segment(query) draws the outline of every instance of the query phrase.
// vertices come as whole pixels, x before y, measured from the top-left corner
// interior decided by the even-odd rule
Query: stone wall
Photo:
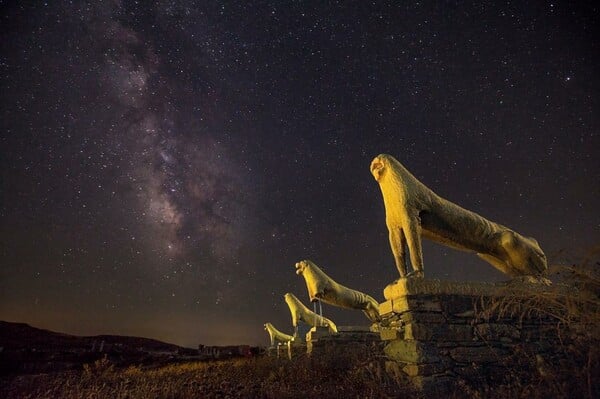
[[[451,394],[462,388],[460,384],[492,385],[508,377],[515,366],[513,359],[514,354],[542,355],[548,358],[553,356],[560,338],[555,319],[533,315],[520,315],[497,317],[482,317],[480,310],[492,301],[511,294],[510,286],[506,283],[463,283],[421,279],[402,279],[384,289],[385,302],[379,305],[383,320],[380,335],[385,344],[384,351],[387,357],[386,368],[389,373],[401,379],[407,378],[428,397]],[[531,289],[543,290],[544,286],[531,284]]]
[[[346,354],[351,353],[357,357],[366,359],[378,354],[383,355],[383,345],[379,333],[371,331],[370,327],[356,326],[338,326],[338,333],[332,334],[328,331],[327,327],[314,327],[306,334],[307,354],[317,354],[325,352],[329,353],[337,351],[344,351]]]

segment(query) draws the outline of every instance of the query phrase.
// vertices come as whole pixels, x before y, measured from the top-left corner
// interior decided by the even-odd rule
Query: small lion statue
[[[271,345],[271,346],[275,346],[275,342],[281,342],[285,343],[286,342],[293,341],[294,337],[290,335],[284,333],[278,330],[269,322],[268,322],[264,324],[264,328],[268,333],[270,337]]]
[[[322,271],[316,264],[309,260],[304,260],[295,264],[296,270],[296,274],[304,276],[309,295],[311,301],[319,300],[332,305],[344,308],[362,310],[369,319],[373,322],[378,322],[380,318],[378,302],[370,296],[361,292],[346,287],[338,283]]]
[[[302,321],[311,327],[322,326],[327,326],[331,334],[332,333],[337,333],[337,326],[330,320],[317,314],[309,309],[303,304],[300,301],[297,297],[290,293],[285,293],[284,298],[290,310],[292,317],[292,321],[295,331],[297,331],[298,321]]]
[[[396,265],[401,277],[411,276],[423,277],[423,262],[421,236],[456,249],[473,252],[502,272],[512,277],[531,276],[540,281],[548,281],[541,277],[547,269],[546,256],[535,239],[523,236],[504,226],[490,221],[439,196],[414,177],[399,161],[387,154],[381,154],[374,158],[370,166],[370,171],[379,185],[382,192],[386,214],[386,223],[389,233],[389,239]],[[406,247],[409,251],[413,272],[408,274],[405,259]]]

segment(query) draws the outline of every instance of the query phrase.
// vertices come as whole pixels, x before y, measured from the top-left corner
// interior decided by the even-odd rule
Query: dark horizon
[[[600,243],[599,85],[598,6],[591,2],[539,4],[462,3],[408,4],[293,4],[232,2],[202,6],[186,1],[145,6],[126,1],[107,4],[8,4],[2,6],[2,132],[0,223],[0,319],[76,335],[110,334],[147,337],[183,346],[240,344],[263,345],[269,340],[262,324],[270,320],[282,332],[291,333],[291,319],[282,295],[290,291],[310,306],[303,279],[294,273],[295,262],[309,258],[337,281],[383,301],[383,288],[398,277],[389,246],[381,193],[369,170],[371,159],[382,152],[392,154],[415,176],[442,197],[539,241],[551,264],[568,263]],[[425,241],[424,250],[425,273],[428,278],[498,281],[507,278],[475,256]],[[362,313],[324,306],[324,315],[340,325],[369,324]]]

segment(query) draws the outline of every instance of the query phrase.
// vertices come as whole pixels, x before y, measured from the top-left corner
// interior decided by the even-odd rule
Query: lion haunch
[[[541,276],[547,269],[546,257],[535,239],[525,237],[502,225],[492,222],[445,199],[440,197],[418,180],[391,155],[381,154],[373,159],[370,169],[382,192],[386,213],[386,223],[389,233],[389,239],[395,262],[401,277],[408,276],[405,258],[407,248],[414,272],[410,275],[423,276],[423,264],[421,236],[456,249],[473,252],[502,272],[512,277],[523,276]]]
[[[297,330],[298,322],[301,321],[312,327],[323,326],[327,326],[331,333],[337,333],[337,327],[334,322],[329,319],[317,314],[306,307],[296,296],[291,293],[286,293],[284,296],[285,301],[289,308],[292,318],[292,324],[296,331]]]

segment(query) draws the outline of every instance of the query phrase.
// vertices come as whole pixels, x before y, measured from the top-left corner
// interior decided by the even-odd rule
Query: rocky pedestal
[[[373,332],[369,326],[338,326],[338,333],[332,335],[326,327],[314,327],[306,334],[307,350],[308,354],[318,354],[325,351],[329,352],[334,351],[351,351],[358,355],[365,354],[363,355],[372,354],[374,350],[381,351],[382,347],[382,342],[379,333]]]
[[[380,304],[380,310],[383,320],[380,335],[385,344],[384,352],[388,359],[386,366],[388,373],[402,379],[407,378],[427,397],[439,397],[453,393],[458,389],[461,380],[477,383],[485,383],[506,376],[512,366],[508,359],[517,350],[536,353],[552,350],[553,343],[557,341],[556,321],[533,317],[521,317],[482,318],[479,311],[484,304],[511,295],[511,284],[530,284],[532,289],[545,290],[545,286],[523,282],[499,283],[455,282],[414,278],[401,279],[385,288],[384,295],[387,301]]]

